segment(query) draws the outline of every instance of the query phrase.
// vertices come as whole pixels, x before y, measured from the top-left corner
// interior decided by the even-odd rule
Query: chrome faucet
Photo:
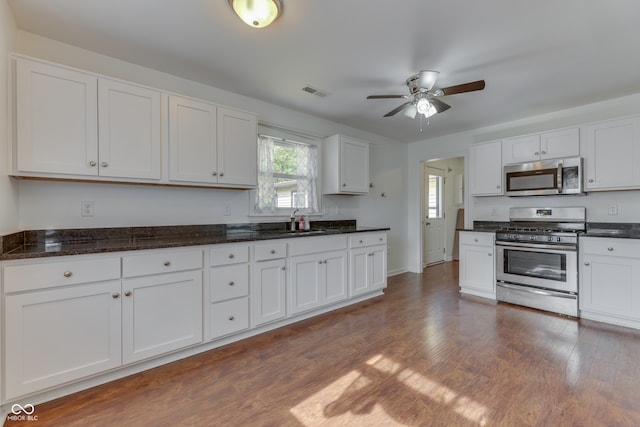
[[[294,227],[296,226],[295,222],[296,218],[295,214],[299,211],[299,209],[295,209],[292,213],[290,217],[290,231],[295,231],[296,228]]]

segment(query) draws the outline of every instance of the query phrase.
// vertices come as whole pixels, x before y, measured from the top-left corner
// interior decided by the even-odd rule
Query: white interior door
[[[425,165],[424,170],[424,177],[423,218],[423,265],[444,261],[444,170]]]

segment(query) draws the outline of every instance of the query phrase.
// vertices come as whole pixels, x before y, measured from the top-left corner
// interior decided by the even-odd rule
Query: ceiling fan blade
[[[412,102],[407,102],[392,110],[383,116],[385,117],[389,117],[392,116],[408,107],[408,106],[412,104]]]
[[[483,90],[485,87],[485,80],[480,80],[478,81],[472,82],[448,87],[439,89],[439,90],[443,92],[443,96],[474,91]]]
[[[423,70],[419,72],[418,83],[418,87],[423,88],[427,90],[431,90],[436,81],[438,77],[439,73],[438,71],[427,70]]]
[[[407,95],[371,95],[366,97],[368,98],[366,99],[389,99],[406,98],[409,96]]]
[[[451,106],[436,98],[429,98],[429,102],[433,105],[437,112],[438,113],[444,112],[445,111],[452,107]]]

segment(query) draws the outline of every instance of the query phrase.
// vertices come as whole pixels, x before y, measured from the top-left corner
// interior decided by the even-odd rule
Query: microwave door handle
[[[563,191],[563,164],[560,162],[557,167],[557,189],[558,193],[562,193]]]

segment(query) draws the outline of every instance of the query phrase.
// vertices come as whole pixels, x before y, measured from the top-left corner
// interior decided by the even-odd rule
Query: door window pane
[[[429,189],[428,194],[428,218],[443,218],[442,199],[443,177],[435,175],[429,175],[428,180]]]

